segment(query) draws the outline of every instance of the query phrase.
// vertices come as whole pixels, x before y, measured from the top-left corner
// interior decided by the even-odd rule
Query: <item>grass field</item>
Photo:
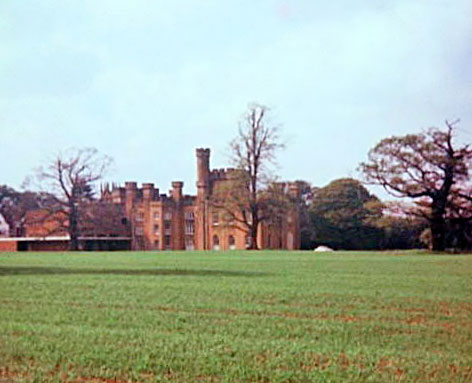
[[[0,254],[0,382],[354,382],[472,382],[472,255],[432,255],[409,253],[340,253],[320,255],[298,252],[165,253]]]

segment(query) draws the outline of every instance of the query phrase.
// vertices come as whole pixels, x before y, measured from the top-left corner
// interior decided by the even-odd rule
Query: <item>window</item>
[[[171,239],[170,235],[166,235],[164,238],[165,249],[167,250],[171,249]]]
[[[188,235],[193,235],[194,233],[194,221],[185,221],[185,234]]]
[[[136,217],[136,221],[140,222],[144,221],[144,213],[142,212],[138,212]]]
[[[229,235],[228,240],[229,249],[232,250],[234,250],[236,247],[235,243],[235,239],[233,235]]]
[[[143,227],[139,227],[139,226],[135,228],[135,234],[138,236],[142,236],[144,233]]]
[[[164,225],[165,233],[166,235],[170,235],[171,233],[171,221],[167,220],[165,222],[164,220]]]
[[[172,218],[172,212],[166,212],[164,215],[164,219],[167,220],[171,220]]]
[[[213,213],[212,218],[212,222],[214,226],[218,225],[219,223],[219,217],[218,213]]]
[[[158,212],[154,212],[153,217],[155,221],[160,220],[160,213]]]
[[[213,250],[218,250],[220,249],[219,242],[219,237],[216,235],[214,235],[213,238]]]
[[[227,214],[226,217],[225,221],[226,221],[228,225],[233,226],[235,225],[235,220],[233,215],[231,214]]]
[[[155,235],[159,235],[160,234],[159,230],[159,226],[158,224],[154,224],[154,233]]]
[[[155,249],[159,249],[160,248],[159,246],[160,244],[159,239],[156,239],[154,242],[154,247]]]
[[[289,232],[287,235],[287,249],[289,250],[293,250],[294,246],[294,238],[293,233]]]
[[[185,220],[194,220],[194,213],[192,212],[185,212]]]
[[[194,250],[194,237],[192,236],[186,236],[185,241],[185,249],[188,250]]]

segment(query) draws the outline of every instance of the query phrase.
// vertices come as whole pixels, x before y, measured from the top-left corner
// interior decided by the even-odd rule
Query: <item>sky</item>
[[[457,140],[472,142],[472,0],[333,0],[329,1],[307,0],[128,0],[0,0],[0,183],[20,188],[25,178],[61,150],[72,147],[94,147],[113,158],[115,163],[104,180],[121,183],[125,181],[153,182],[164,191],[169,189],[172,180],[183,180],[185,193],[195,192],[196,170],[195,147],[208,147],[212,150],[211,166],[217,168],[229,167],[228,143],[237,134],[238,124],[250,103],[256,102],[270,107],[269,123],[279,126],[286,148],[278,154],[280,178],[287,180],[303,179],[321,187],[339,177],[359,177],[357,167],[374,145],[384,137],[419,132],[431,126],[443,127],[445,120],[461,119]]]

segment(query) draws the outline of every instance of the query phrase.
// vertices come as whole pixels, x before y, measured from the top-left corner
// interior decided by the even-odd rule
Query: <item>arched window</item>
[[[219,241],[219,237],[216,235],[214,235],[213,238],[213,250],[219,250],[220,248]]]
[[[233,235],[229,235],[228,240],[229,249],[232,250],[234,250],[236,247],[235,243],[235,239]]]
[[[293,233],[289,232],[287,235],[287,249],[289,250],[293,250],[294,248],[294,238]]]

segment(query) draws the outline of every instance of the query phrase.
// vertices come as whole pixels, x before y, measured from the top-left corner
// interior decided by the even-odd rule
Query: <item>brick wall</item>
[[[15,240],[11,240],[9,241],[0,241],[0,252],[16,252],[18,249],[18,242]]]

